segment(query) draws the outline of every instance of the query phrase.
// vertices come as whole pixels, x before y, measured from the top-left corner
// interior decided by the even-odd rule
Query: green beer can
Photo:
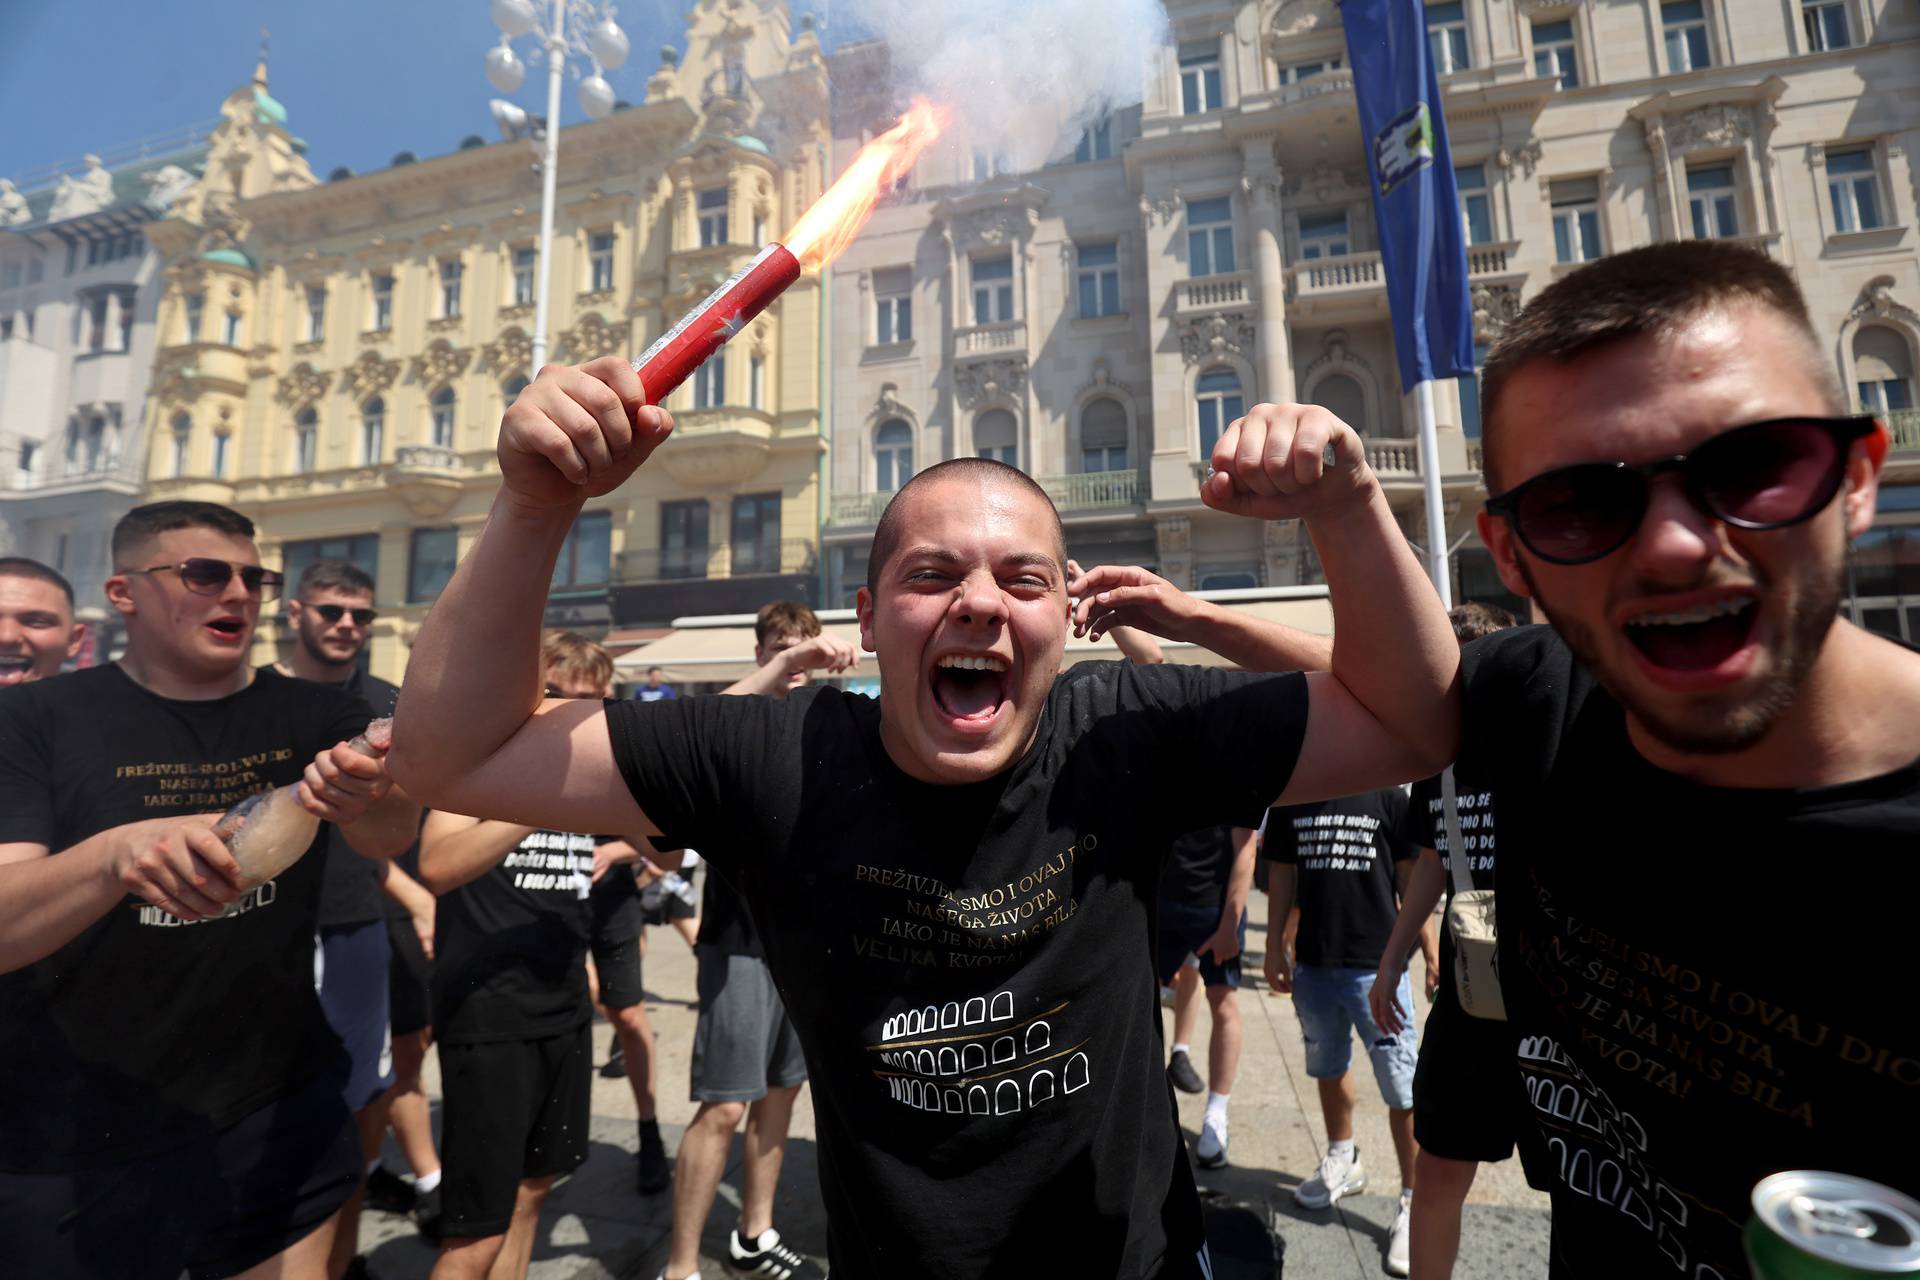
[[[1744,1230],[1745,1249],[1755,1280],[1867,1280],[1874,1277],[1920,1275],[1920,1203],[1893,1189],[1856,1177],[1829,1172],[1786,1171],[1763,1178],[1752,1191],[1754,1214]]]

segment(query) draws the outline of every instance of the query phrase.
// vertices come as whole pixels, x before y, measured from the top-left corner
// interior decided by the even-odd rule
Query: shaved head
[[[913,476],[897,491],[887,505],[875,529],[868,562],[867,581],[868,591],[876,594],[880,570],[912,532],[908,519],[911,508],[908,496],[939,481],[966,479],[989,484],[1002,484],[1025,492],[1046,507],[1053,535],[1051,552],[1060,571],[1065,573],[1066,559],[1064,533],[1055,504],[1045,490],[1022,470],[996,460],[964,456],[940,463]]]

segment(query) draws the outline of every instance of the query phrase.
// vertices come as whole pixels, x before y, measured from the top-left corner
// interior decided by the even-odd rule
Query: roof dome
[[[241,251],[233,249],[217,249],[203,252],[200,257],[206,261],[239,267],[252,270],[256,265],[250,257]]]
[[[732,141],[737,145],[754,152],[765,155],[770,155],[770,150],[766,143],[751,135],[742,134],[734,137]]]
[[[284,127],[287,121],[287,109],[275,99],[263,88],[256,86],[253,91],[253,98],[257,114],[263,123]]]

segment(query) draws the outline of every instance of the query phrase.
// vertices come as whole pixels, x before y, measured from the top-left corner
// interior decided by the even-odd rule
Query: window
[[[1255,572],[1244,570],[1217,570],[1201,573],[1199,583],[1199,590],[1238,590],[1251,589],[1259,586],[1258,576]]]
[[[175,414],[171,421],[170,473],[173,478],[181,478],[187,475],[190,454],[191,422],[188,415],[183,412]]]
[[[87,346],[90,351],[102,351],[106,344],[107,312],[107,297],[102,293],[87,300],[86,308],[87,330]]]
[[[612,289],[614,285],[614,239],[613,232],[594,232],[589,238],[590,291],[599,292]]]
[[[749,370],[748,407],[755,410],[764,410],[765,359],[758,354],[750,356]]]
[[[1873,151],[1869,146],[1828,151],[1827,159],[1828,188],[1836,233],[1873,229],[1883,225],[1877,193],[1877,179]]]
[[[1851,41],[1844,0],[1802,0],[1802,15],[1809,53],[1850,47]]]
[[[377,396],[369,399],[362,405],[360,439],[360,460],[363,465],[376,465],[381,462],[384,450],[384,430],[385,408],[383,399]]]
[[[905,421],[893,419],[880,425],[875,431],[874,448],[876,463],[875,492],[892,492],[905,484],[914,474],[912,429]]]
[[[1489,243],[1493,238],[1491,203],[1484,164],[1455,165],[1456,187],[1460,204],[1464,235],[1467,243],[1473,245]]]
[[[708,504],[704,499],[661,503],[661,578],[703,578],[707,576],[708,552]]]
[[[458,258],[443,259],[439,264],[440,296],[440,317],[445,318],[455,318],[461,314],[461,287],[463,272],[462,262]]]
[[[33,470],[37,448],[37,444],[32,441],[22,441],[19,446],[16,464],[16,470],[19,476],[23,478],[31,477]]]
[[[1109,159],[1112,155],[1112,132],[1110,119],[1104,118],[1084,129],[1075,150],[1075,160],[1081,163]]]
[[[458,534],[454,527],[414,529],[411,533],[408,580],[408,601],[413,602],[428,602],[435,599],[451,578],[458,562]]]
[[[1470,68],[1471,64],[1464,4],[1459,0],[1448,3],[1434,3],[1425,5],[1425,20],[1431,54],[1436,73],[1442,75]]]
[[[765,222],[765,214],[757,208],[753,214],[751,243],[757,246],[764,244],[766,239]]]
[[[1214,448],[1227,426],[1245,414],[1244,399],[1238,375],[1227,369],[1216,369],[1201,375],[1196,384],[1199,432],[1199,455],[1203,461],[1210,458]]]
[[[1192,115],[1218,110],[1223,104],[1219,41],[1214,40],[1180,44],[1178,53],[1182,90],[1183,114]]]
[[[297,473],[313,472],[316,463],[318,423],[316,410],[309,407],[300,411],[295,418],[293,470]]]
[[[1911,349],[1900,333],[1884,325],[1868,325],[1860,328],[1853,337],[1854,373],[1859,404],[1863,411],[1881,414],[1912,409],[1915,405]]]
[[[1084,318],[1115,315],[1121,312],[1120,282],[1116,241],[1076,245],[1079,315]]]
[[[699,245],[704,248],[728,243],[728,191],[724,186],[700,191],[696,196],[697,208]]]
[[[358,534],[286,542],[283,547],[282,571],[290,582],[296,582],[309,565],[321,560],[343,560],[355,565],[377,580],[380,540],[378,534]]]
[[[318,342],[324,338],[327,291],[322,286],[308,286],[305,291],[306,301],[306,327],[305,340],[309,342]]]
[[[1598,214],[1598,177],[1553,180],[1549,188],[1557,263],[1572,263],[1590,261],[1602,256],[1604,250],[1601,239]]]
[[[1091,400],[1082,411],[1081,428],[1081,472],[1098,472],[1123,471],[1128,469],[1128,431],[1125,411],[1119,402],[1110,397],[1101,396]]]
[[[1690,169],[1687,178],[1689,206],[1694,239],[1702,239],[1731,237],[1740,234],[1737,199],[1732,166],[1723,164]]]
[[[732,499],[730,536],[731,550],[731,571],[733,575],[777,573],[780,567],[781,496],[776,493],[737,495]]]
[[[229,434],[224,432],[216,432],[213,438],[213,446],[210,473],[214,478],[225,478],[227,457],[230,438]]]
[[[1474,374],[1456,379],[1461,405],[1463,434],[1470,439],[1479,439],[1482,433],[1479,389],[1479,371],[1484,364],[1489,349],[1486,344],[1476,343],[1473,350]]]
[[[1319,379],[1307,401],[1321,406],[1359,433],[1367,434],[1370,428],[1364,394],[1358,381],[1352,376],[1342,373],[1330,373]]]
[[[241,329],[241,315],[237,312],[228,311],[225,315],[224,319],[222,341],[224,345],[236,347],[240,345]]]
[[[1017,424],[1012,414],[1005,410],[996,409],[980,414],[974,421],[974,442],[976,454],[979,458],[991,459],[1015,466],[1019,465]]]
[[[1559,89],[1578,88],[1579,82],[1573,25],[1569,18],[1556,21],[1535,23],[1532,28],[1535,75],[1543,77],[1556,77]]]
[[[134,316],[135,294],[126,292],[119,297],[119,328],[116,351],[130,351]]]
[[[1230,273],[1235,270],[1231,205],[1228,197],[1186,201],[1190,276],[1197,277]]]
[[[559,555],[550,584],[551,591],[601,586],[609,582],[611,513],[604,511],[581,512],[568,534]]]
[[[503,404],[510,406],[526,388],[529,384],[529,379],[522,374],[515,374],[503,384]]]
[[[389,272],[372,276],[371,285],[372,306],[371,327],[373,331],[386,331],[392,328],[394,278]]]
[[[105,458],[105,420],[99,417],[93,417],[89,422],[86,437],[85,460],[85,470],[90,473],[101,469]]]
[[[977,182],[984,182],[992,177],[1005,175],[1010,171],[1011,163],[1007,153],[999,151],[989,152],[976,150],[972,153],[971,160],[973,180]]]
[[[512,252],[512,304],[518,306],[532,305],[535,301],[537,258],[537,250],[532,246],[515,247]]]
[[[875,296],[875,314],[874,343],[880,345],[910,341],[912,337],[911,270],[903,267],[874,271],[872,279]]]
[[[1338,55],[1320,60],[1278,67],[1278,83],[1283,85],[1303,83],[1328,71],[1340,69],[1343,65],[1343,61]]]
[[[430,444],[440,448],[450,449],[454,446],[456,397],[451,386],[444,386],[432,394],[430,401]]]
[[[1300,235],[1300,250],[1302,261],[1346,255],[1351,251],[1348,230],[1348,216],[1345,210],[1327,212],[1302,213],[1299,217]]]
[[[971,259],[974,323],[979,326],[1014,319],[1011,255]]]
[[[725,372],[726,358],[724,352],[716,352],[693,374],[693,401],[695,409],[717,408],[726,403],[725,396]]]
[[[1702,0],[1666,0],[1661,7],[1663,29],[1668,72],[1678,73],[1710,67],[1712,63],[1709,49],[1707,25]]]
[[[190,293],[185,296],[184,303],[185,332],[183,340],[188,343],[195,343],[201,340],[201,335],[204,310],[204,295],[199,293]]]

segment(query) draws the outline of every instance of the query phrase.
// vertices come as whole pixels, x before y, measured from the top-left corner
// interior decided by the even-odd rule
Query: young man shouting
[[[672,426],[621,359],[547,370],[505,415],[499,451],[505,485],[488,524],[422,630],[396,736],[396,776],[438,803],[563,827],[655,833],[698,850],[743,894],[806,1056],[815,1099],[834,1273],[840,1277],[1044,1273],[1187,1277],[1207,1274],[1200,1210],[1164,1076],[1151,957],[1158,862],[1177,835],[1211,824],[1253,825],[1267,804],[1342,794],[1432,773],[1453,751],[1456,645],[1350,428],[1314,406],[1261,406],[1222,436],[1204,494],[1210,505],[1255,517],[1304,519],[1328,568],[1337,626],[1331,671],[1266,677],[1176,666],[1086,663],[1063,675],[1070,582],[1057,512],[1031,479],[1003,464],[966,458],[925,470],[895,496],[879,524],[859,605],[862,644],[877,656],[885,695],[878,701],[817,687],[786,696],[544,704],[532,676],[545,583],[582,500],[616,487],[663,442]],[[1078,619],[1098,626],[1128,586],[1089,591]]]
[[[24,557],[0,557],[0,688],[59,675],[64,663],[78,654],[85,640],[85,624],[75,623],[72,587],[62,574],[38,562]]]

